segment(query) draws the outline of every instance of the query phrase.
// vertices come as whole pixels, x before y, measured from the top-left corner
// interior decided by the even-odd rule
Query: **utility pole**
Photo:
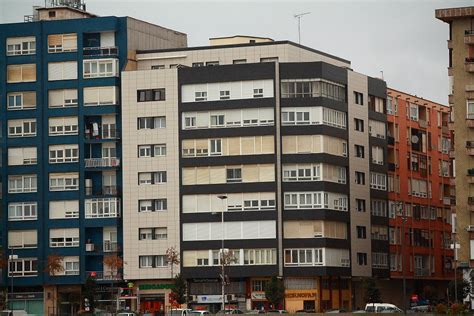
[[[223,208],[221,214],[222,237],[221,240],[221,255],[220,253],[221,261],[221,282],[222,307],[222,311],[225,315],[226,314],[225,307],[225,284],[226,280],[225,275],[225,267],[226,261],[225,263],[226,258],[224,254],[224,241],[225,235],[224,237],[225,232],[224,225],[224,212],[227,211],[227,198],[229,198],[225,195],[220,195],[217,197],[221,200],[223,204]]]
[[[298,44],[301,44],[301,20],[302,16],[310,14],[312,12],[304,12],[306,13],[295,14],[294,17],[298,19]]]

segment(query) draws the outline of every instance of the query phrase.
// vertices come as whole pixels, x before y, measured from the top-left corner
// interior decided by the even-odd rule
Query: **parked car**
[[[268,310],[267,313],[280,314],[286,314],[289,312],[285,310]]]
[[[245,313],[246,314],[265,314],[265,311],[263,310],[253,309],[255,310],[250,310]]]
[[[216,313],[216,315],[231,314],[244,314],[241,310],[237,309],[228,309],[224,310],[221,310]],[[174,314],[173,316],[175,316]]]
[[[210,312],[207,310],[193,310],[189,313],[192,315],[197,316],[210,315]]]
[[[411,307],[409,311],[412,312],[423,313],[430,312],[432,311],[432,307],[429,305],[419,305]]]
[[[189,316],[192,310],[190,309],[172,309],[168,311],[167,316]]]
[[[367,303],[365,309],[366,312],[371,313],[403,313],[403,311],[395,305],[387,303]]]

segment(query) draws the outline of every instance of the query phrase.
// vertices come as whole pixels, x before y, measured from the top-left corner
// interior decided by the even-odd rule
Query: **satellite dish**
[[[419,142],[419,137],[416,135],[412,135],[411,140],[411,142],[415,144]]]

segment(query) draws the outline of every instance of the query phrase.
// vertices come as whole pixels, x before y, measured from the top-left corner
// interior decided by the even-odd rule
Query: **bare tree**
[[[171,247],[166,250],[166,256],[167,264],[170,265],[171,273],[171,279],[175,278],[174,277],[174,265],[179,265],[180,262],[179,253],[175,248],[176,247]]]
[[[112,293],[113,293],[114,281],[118,276],[118,271],[123,268],[124,263],[123,259],[115,254],[113,255],[109,255],[104,257],[103,261],[104,265],[108,266],[110,268],[111,284]],[[116,300],[118,296],[118,292],[115,292]],[[115,305],[115,309],[117,309],[117,305]],[[105,279],[105,274],[104,277]]]
[[[64,256],[54,253],[50,254],[49,254],[46,260],[44,268],[44,272],[49,274],[51,276],[55,276],[59,273],[63,272],[64,270],[64,263],[63,265]],[[53,303],[53,311],[56,315],[56,303],[57,297],[53,291],[52,299]]]

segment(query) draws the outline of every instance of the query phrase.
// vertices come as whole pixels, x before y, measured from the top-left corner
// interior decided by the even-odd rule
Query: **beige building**
[[[435,14],[437,18],[449,24],[449,38],[447,42],[449,57],[448,75],[450,80],[450,90],[449,101],[454,130],[454,140],[456,191],[456,224],[455,235],[459,248],[457,252],[457,266],[463,269],[465,278],[473,280],[474,256],[474,180],[474,101],[474,6],[469,7],[438,9]]]

